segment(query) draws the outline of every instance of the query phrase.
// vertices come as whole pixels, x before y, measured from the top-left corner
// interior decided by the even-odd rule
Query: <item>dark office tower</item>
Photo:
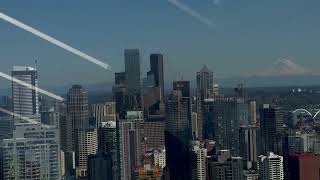
[[[214,83],[213,72],[208,69],[206,65],[204,65],[204,67],[199,71],[201,72],[197,72],[197,92],[199,92],[203,93],[204,97],[204,99],[214,99],[215,96],[214,91]]]
[[[208,180],[243,180],[243,162],[242,158],[238,157],[232,157],[229,150],[222,150],[218,152],[218,157],[212,157],[208,159]]]
[[[13,112],[20,115],[27,117],[30,117],[39,114],[39,107],[38,92],[14,82],[12,82],[12,88],[13,108]],[[32,85],[36,87],[38,87],[38,79],[37,70],[31,67],[13,66],[12,76],[15,78]]]
[[[72,143],[73,145],[72,138],[72,121],[70,117],[67,112],[67,108],[66,104],[61,104],[60,109],[60,130],[60,142],[61,148],[65,153],[68,152],[72,152],[73,150],[73,148]]]
[[[282,140],[285,128],[284,127],[284,112],[279,108],[273,108],[268,104],[264,104],[262,109],[260,111],[260,125],[261,131],[262,149],[262,153],[266,154],[268,152],[274,152],[281,155],[283,152],[280,146],[278,145],[282,144]]]
[[[126,73],[124,72],[116,72],[115,75],[115,84],[118,85],[123,84],[121,85],[126,85],[127,83]]]
[[[256,132],[257,126],[241,126],[240,129],[239,137],[240,139],[240,155],[244,160],[246,163],[246,169],[254,169],[256,168],[257,158],[257,136]]]
[[[215,126],[216,124],[214,122],[214,106],[215,102],[212,100],[204,100],[202,108],[203,124],[203,138],[205,139],[214,140],[215,136]]]
[[[104,154],[109,154],[112,158],[112,165],[113,179],[117,180],[120,172],[119,171],[117,162],[118,158],[118,140],[116,126],[116,122],[114,121],[111,121],[107,122],[102,122],[102,126],[99,128],[98,135],[98,150]]]
[[[113,178],[112,165],[112,156],[110,155],[105,154],[101,152],[99,152],[95,155],[90,155],[88,158],[88,170],[87,168],[88,176],[88,180],[102,180],[100,179],[107,180],[117,180]]]
[[[164,98],[164,79],[163,56],[162,54],[151,54],[150,57],[150,62],[151,72],[154,76],[154,78],[155,86],[160,88],[161,95],[161,99],[163,102]]]
[[[141,95],[141,76],[140,63],[141,59],[139,49],[126,49],[125,52],[125,71],[127,80],[128,96],[129,101],[128,105],[129,110],[141,110],[142,106]]]
[[[166,130],[175,135],[186,141],[191,140],[192,136],[191,123],[191,106],[190,97],[183,96],[183,95],[182,91],[178,90],[176,90],[172,92],[172,93],[169,97],[166,107],[167,107],[167,109]]]
[[[128,108],[127,101],[128,103],[127,88],[127,84],[126,73],[124,72],[118,72],[120,73],[115,73],[115,84],[112,89],[114,101],[116,102],[116,113],[119,114],[119,117],[123,117],[121,116],[124,115]]]
[[[240,129],[239,121],[237,101],[235,100],[227,100],[223,101],[205,101],[204,108],[204,139],[212,139],[216,141],[218,150],[225,149],[229,149],[234,157],[239,155],[239,127]]]
[[[170,179],[179,180],[193,180],[196,178],[197,170],[197,159],[196,154],[192,151],[192,147],[184,140],[168,131],[165,132],[166,156],[166,169],[169,173]]]

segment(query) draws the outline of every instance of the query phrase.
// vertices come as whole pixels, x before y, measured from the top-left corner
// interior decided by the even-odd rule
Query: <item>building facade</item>
[[[268,180],[273,179],[278,180],[282,180],[284,179],[283,158],[282,156],[277,155],[272,152],[269,152],[267,156],[261,155],[258,158],[258,169],[260,177],[261,180]]]
[[[12,90],[13,112],[20,115],[21,115],[25,117],[29,117],[40,114],[39,113],[39,96],[37,91],[21,85],[15,82],[12,82]],[[30,67],[18,66],[14,66],[13,69],[12,73],[12,77],[13,77],[21,81],[29,84],[35,87],[38,87],[38,79],[37,70],[34,68]]]
[[[4,179],[8,179],[21,180],[25,179],[40,180],[61,180],[61,162],[58,130],[50,127],[37,124],[32,124],[25,123],[21,124],[16,124],[16,128],[14,132],[14,138],[10,139],[3,139],[3,171]]]

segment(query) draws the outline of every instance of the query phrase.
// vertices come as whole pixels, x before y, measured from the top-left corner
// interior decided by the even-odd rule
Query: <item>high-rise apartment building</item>
[[[125,70],[127,82],[128,98],[129,102],[128,103],[128,109],[131,110],[141,110],[142,106],[141,95],[141,66],[141,59],[139,49],[126,49],[124,55],[125,53]]]
[[[267,156],[261,155],[258,158],[258,169],[260,177],[261,180],[283,180],[284,178],[283,159],[283,157],[275,154],[273,152],[269,152]]]
[[[61,165],[60,153],[59,140],[58,130],[54,128],[49,127],[38,124],[23,123],[21,124],[15,124],[14,138],[10,139],[3,139],[3,169],[4,179],[25,179],[40,180],[44,179],[51,180],[61,180],[61,173],[62,169],[60,169]]]
[[[193,141],[192,144],[192,151],[196,154],[197,168],[197,180],[206,180],[207,176],[207,150],[204,146],[204,143],[203,143],[199,141]]]
[[[94,127],[82,127],[84,128],[79,128],[76,130],[75,147],[75,156],[76,174],[76,178],[88,177],[87,176],[87,171],[88,159],[89,155],[93,155],[97,153],[98,146],[97,131]]]
[[[161,168],[162,170],[166,165],[166,151],[164,147],[162,150],[154,150],[153,155],[154,155],[153,160],[154,158],[154,165],[155,165]]]
[[[12,82],[12,90],[13,112],[15,113],[26,117],[30,117],[39,114],[39,97],[38,92],[34,90],[21,85],[15,82]],[[13,69],[12,73],[12,77],[13,77],[21,81],[32,85],[36,87],[38,87],[38,79],[37,70],[34,68],[30,67],[18,66],[14,66]]]

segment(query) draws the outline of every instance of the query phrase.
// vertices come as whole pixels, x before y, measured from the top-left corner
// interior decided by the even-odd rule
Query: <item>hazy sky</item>
[[[195,79],[195,74],[205,63],[219,77],[225,77],[236,76],[251,73],[270,65],[279,58],[290,57],[297,63],[309,68],[320,67],[320,33],[320,0],[266,0],[262,1],[252,0],[179,0],[206,17],[212,20],[216,27],[210,28],[187,14],[165,0],[33,0],[24,1],[18,0],[1,0],[0,5],[0,11],[19,20],[64,42],[110,64],[115,72],[124,69],[123,49],[128,48],[140,48],[143,55],[142,67],[143,72],[147,71],[149,54],[153,52],[160,52],[165,54],[166,79]],[[113,74],[59,48],[54,46],[43,40],[0,20],[0,71],[8,74],[14,65],[34,65],[34,59],[38,59],[40,80],[40,84],[46,86],[51,85],[76,83],[107,82],[113,81]],[[0,81],[0,88],[9,85],[4,81]]]

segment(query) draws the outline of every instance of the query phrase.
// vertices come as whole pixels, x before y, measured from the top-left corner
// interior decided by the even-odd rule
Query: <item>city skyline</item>
[[[45,2],[12,0],[0,3],[0,179],[67,180],[268,180],[320,180],[320,79],[318,41],[320,26],[316,23],[320,14],[319,9],[320,1],[312,0],[306,3],[298,0],[266,1],[196,0],[165,0],[157,1],[143,0],[51,1]]]
[[[152,53],[164,53],[165,80],[191,79],[198,70],[205,64],[212,69],[217,77],[229,77],[241,75],[253,74],[266,66],[270,66],[280,58],[289,58],[308,69],[315,69],[320,63],[316,60],[320,55],[316,49],[317,43],[317,31],[320,27],[315,23],[318,13],[315,8],[320,2],[312,1],[306,4],[300,1],[271,1],[260,3],[250,1],[243,3],[239,2],[223,1],[220,5],[215,5],[218,1],[180,1],[211,21],[215,24],[216,28],[209,28],[204,24],[166,1],[148,2],[144,0],[132,2],[128,1],[120,2],[112,0],[106,2],[99,1],[95,3],[85,2],[78,2],[77,8],[69,9],[74,6],[74,2],[63,2],[64,6],[60,6],[61,2],[20,2],[25,9],[16,8],[18,1],[0,2],[1,11],[19,20],[72,45],[110,64],[115,72],[122,70],[123,50],[127,48],[139,48],[141,52],[141,57],[142,70],[148,66],[148,56]],[[38,60],[39,78],[41,85],[47,86],[48,84],[61,85],[90,82],[94,83],[105,82],[112,82],[112,73],[104,71],[89,63],[79,61],[78,57],[69,54],[35,37],[20,30],[1,20],[0,31],[3,35],[2,42],[4,43],[1,60],[2,64],[0,68],[1,72],[8,72],[14,64],[18,65],[33,66],[36,58]],[[124,29],[133,29],[128,33],[124,33]],[[1,80],[0,89],[6,82]],[[58,10],[61,16],[54,16]],[[62,67],[70,67],[61,72]],[[52,76],[59,70],[59,75]],[[235,66],[229,66],[231,62]],[[245,6],[247,11],[242,10]]]

